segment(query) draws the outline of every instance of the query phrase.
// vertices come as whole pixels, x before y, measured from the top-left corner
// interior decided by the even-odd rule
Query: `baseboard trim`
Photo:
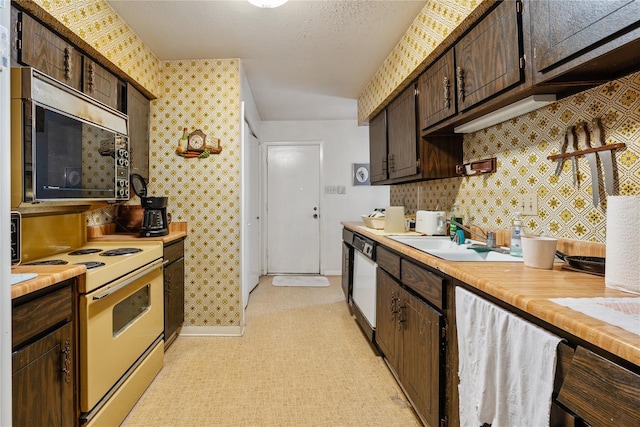
[[[223,336],[227,337],[232,336],[242,336],[244,331],[244,326],[183,326],[181,332],[180,330],[179,336]]]
[[[325,270],[323,273],[324,276],[341,276],[342,272],[342,270]]]

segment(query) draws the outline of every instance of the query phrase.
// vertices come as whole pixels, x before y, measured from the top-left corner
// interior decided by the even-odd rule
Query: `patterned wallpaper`
[[[168,209],[173,221],[188,223],[188,236],[185,242],[185,322],[183,332],[190,327],[215,327],[206,332],[218,333],[224,327],[233,327],[232,332],[240,331],[241,314],[240,271],[240,63],[238,59],[215,59],[211,60],[168,61],[162,63],[159,81],[160,97],[151,102],[150,177],[148,191],[152,196],[169,196]],[[175,152],[184,127],[190,132],[200,128],[209,138],[221,138],[222,152],[204,159],[179,157]],[[87,226],[114,222],[114,208],[106,208],[87,213]],[[139,199],[134,196],[127,204],[140,204]]]
[[[185,326],[239,326],[242,308],[240,289],[240,94],[240,64],[238,59],[217,59],[211,60],[173,61],[163,62],[159,81],[160,97],[151,103],[150,181],[149,188],[151,194],[169,196],[168,210],[172,215],[172,221],[188,221],[188,237],[185,243]],[[208,137],[221,139],[222,152],[204,159],[180,157],[174,153],[185,126],[189,132],[200,128]]]
[[[536,193],[538,200],[538,215],[525,217],[527,226],[534,232],[550,231],[552,235],[564,238],[605,243],[606,201],[601,165],[599,171],[600,204],[595,208],[592,201],[590,169],[586,158],[578,156],[579,186],[573,186],[570,161],[565,161],[560,176],[555,177],[556,161],[546,160],[549,155],[558,154],[567,127],[583,121],[589,122],[594,118],[600,118],[605,132],[606,144],[625,143],[627,148],[614,150],[615,190],[614,195],[640,195],[640,73],[636,73],[575,95],[520,117],[465,136],[463,146],[465,162],[493,157],[497,158],[497,173],[393,186],[391,190],[391,204],[406,205],[413,214],[418,208],[427,210],[440,209],[448,210],[455,202],[461,205],[468,221],[484,228],[507,229],[518,205],[518,196],[524,193]]]
[[[157,90],[160,66],[160,62],[155,55],[138,37],[104,0],[32,0],[101,53],[114,64],[152,93],[159,94]]]
[[[358,123],[365,123],[370,115],[392,94],[399,88],[406,86],[404,82],[425,59],[483,0],[429,0],[402,38],[364,89],[358,100]]]

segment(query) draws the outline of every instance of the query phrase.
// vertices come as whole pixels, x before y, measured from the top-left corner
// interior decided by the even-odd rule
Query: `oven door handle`
[[[113,287],[108,289],[104,292],[97,295],[93,296],[92,300],[99,300],[107,297],[132,283],[147,274],[152,270],[163,267],[162,260],[158,260],[144,268],[133,276],[127,279],[121,283]]]

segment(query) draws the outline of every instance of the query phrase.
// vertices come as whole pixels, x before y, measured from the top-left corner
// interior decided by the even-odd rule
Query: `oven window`
[[[150,308],[150,284],[148,284],[113,307],[113,335],[114,337],[120,334],[125,328],[139,317]]]

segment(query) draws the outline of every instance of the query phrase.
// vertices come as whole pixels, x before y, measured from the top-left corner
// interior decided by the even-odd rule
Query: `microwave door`
[[[116,178],[117,174],[116,141],[123,139],[113,132],[69,115],[38,105],[35,107],[34,136],[34,158],[35,168],[33,176],[35,200],[63,201],[67,200],[116,200]]]

